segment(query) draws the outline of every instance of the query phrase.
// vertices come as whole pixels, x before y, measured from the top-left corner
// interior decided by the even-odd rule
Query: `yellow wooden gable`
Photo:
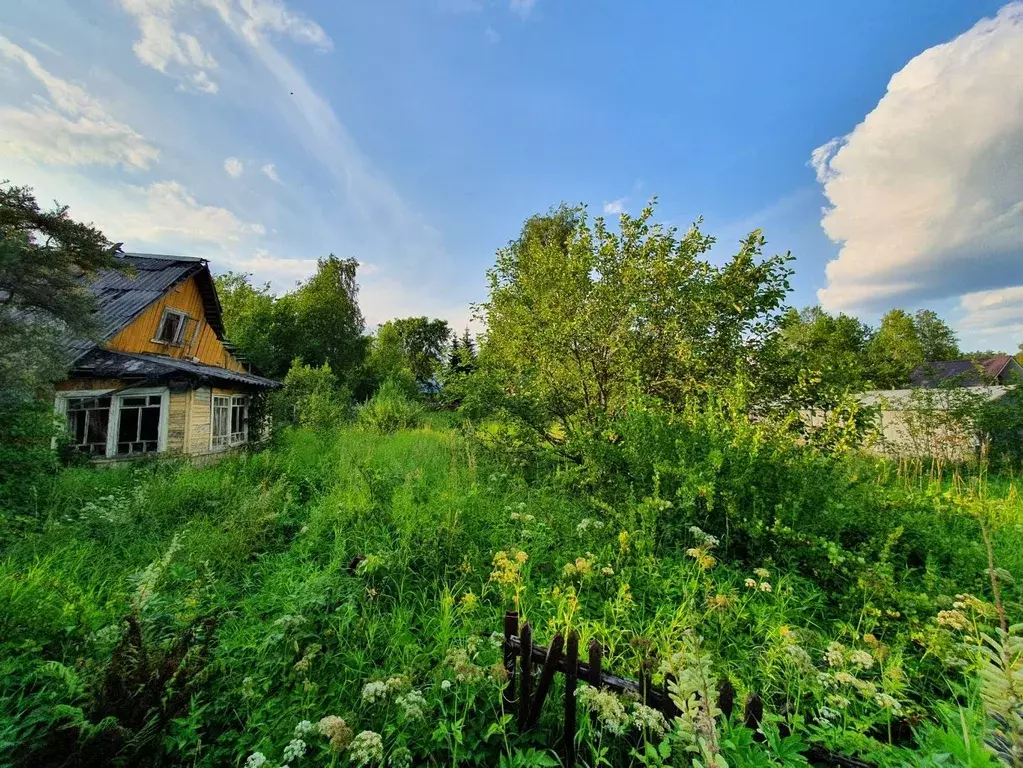
[[[152,303],[137,317],[112,337],[104,346],[109,350],[128,353],[146,353],[190,360],[194,358],[204,364],[244,373],[245,367],[224,345],[207,321],[202,298],[194,275],[171,287],[160,299]],[[157,338],[167,310],[175,310],[187,315],[179,343],[160,342]]]

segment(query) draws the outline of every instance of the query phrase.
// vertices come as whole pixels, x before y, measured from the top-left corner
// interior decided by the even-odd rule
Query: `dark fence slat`
[[[518,723],[520,730],[526,730],[531,698],[533,652],[531,626],[529,622],[525,622],[521,627],[519,640],[521,644],[521,674]]]
[[[575,764],[576,708],[576,693],[578,670],[578,654],[579,636],[575,630],[570,630],[567,645],[567,657],[565,663],[565,672],[564,743],[566,758],[566,767],[574,768]]]
[[[506,711],[511,711],[515,701],[516,666],[517,646],[512,646],[511,639],[518,634],[518,612],[507,612],[504,618],[504,639],[503,648],[504,654],[503,658],[507,679],[504,691],[504,705]]]
[[[588,649],[589,664],[588,675],[588,680],[591,685],[598,688],[604,687],[604,681],[602,675],[602,645],[594,638],[590,643]]]
[[[564,638],[559,632],[553,639],[544,662],[535,695],[532,703],[527,721],[527,728],[533,728],[539,721],[543,705],[551,687],[558,663],[561,659],[562,651],[564,644]]]

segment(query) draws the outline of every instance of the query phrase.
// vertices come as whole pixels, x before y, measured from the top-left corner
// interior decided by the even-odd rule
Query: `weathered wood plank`
[[[551,687],[557,668],[557,664],[561,659],[564,642],[564,638],[559,632],[553,639],[545,659],[542,669],[534,699],[530,706],[529,715],[527,719],[527,728],[533,728],[539,721],[543,705]]]

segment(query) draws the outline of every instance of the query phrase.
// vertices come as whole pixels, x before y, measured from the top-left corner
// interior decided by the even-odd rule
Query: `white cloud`
[[[995,337],[1011,339],[1018,343],[1023,340],[1023,285],[970,293],[961,297],[959,308],[966,314],[959,325],[965,335],[973,337],[990,338]]]
[[[27,73],[45,88],[48,98],[37,96],[35,106],[30,109],[8,106],[0,107],[0,156],[51,165],[73,166],[94,164],[107,166],[120,165],[131,170],[146,169],[159,158],[159,151],[145,138],[112,116],[100,102],[92,97],[81,87],[55,76],[45,69],[34,56],[0,35],[0,64],[4,60],[19,63]]]
[[[35,37],[30,37],[29,41],[32,45],[53,55],[62,57],[65,54],[54,47]]]
[[[603,208],[603,213],[609,215],[617,215],[623,213],[625,209],[624,205],[627,199],[623,198],[620,198],[616,200],[604,203]]]
[[[205,51],[196,37],[176,29],[171,18],[179,3],[175,0],[120,0],[124,10],[134,16],[142,36],[133,43],[133,51],[143,64],[165,74],[170,74],[179,80],[179,88],[212,94],[218,92],[218,85],[209,77],[208,70],[217,68],[217,62],[211,54]]]
[[[243,222],[232,212],[225,208],[202,204],[178,181],[163,181],[144,187],[130,186],[123,190],[119,201],[120,205],[115,214],[103,214],[104,218],[111,218],[110,224],[103,229],[109,237],[125,242],[136,240],[149,243],[178,242],[226,244],[237,242],[247,237],[265,235],[265,228],[260,224]]]
[[[276,183],[280,183],[280,179],[278,175],[274,164],[270,163],[263,166],[261,170],[269,179]]]
[[[811,160],[831,206],[824,212],[822,226],[831,239],[841,243],[840,255],[827,266],[827,286],[817,293],[822,304],[831,309],[872,309],[968,294],[990,297],[991,291],[1019,281],[1019,267],[1023,252],[1023,61],[1023,2],[1004,6],[994,19],[985,19],[955,39],[922,52],[891,78],[884,98],[851,133],[816,149]]]
[[[235,157],[228,157],[224,162],[224,168],[228,175],[234,178],[237,178],[242,175],[244,168],[242,161]]]
[[[491,26],[487,26],[484,31],[484,38],[488,43],[493,44],[500,42],[501,38],[500,34]]]
[[[531,14],[537,0],[510,0],[510,9],[524,19]]]
[[[270,33],[286,36],[298,43],[310,45],[322,50],[329,50],[334,43],[319,24],[289,9],[282,0],[237,0],[237,10],[229,0],[202,0],[205,4],[214,8],[226,24],[237,32],[252,45],[258,45]]]

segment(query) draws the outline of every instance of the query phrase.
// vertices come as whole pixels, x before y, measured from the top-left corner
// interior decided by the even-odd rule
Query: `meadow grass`
[[[978,504],[989,518],[1010,611],[1017,607],[1012,577],[1023,577],[1020,544],[1021,507],[1012,485],[980,487],[904,476],[872,461],[848,463],[849,486],[832,494],[848,518],[873,515],[884,540],[836,534],[829,550],[824,523],[793,494],[762,542],[738,548],[697,527],[705,522],[665,497],[586,493],[574,474],[508,471],[476,442],[450,428],[446,414],[428,414],[423,428],[383,435],[348,429],[331,435],[291,429],[272,448],[201,468],[171,461],[108,469],[69,468],[46,491],[41,529],[9,542],[0,561],[0,680],[0,763],[240,765],[257,752],[269,764],[555,764],[561,713],[552,702],[535,732],[520,734],[502,709],[499,637],[504,611],[515,608],[532,622],[538,643],[569,627],[606,647],[605,668],[635,678],[644,664],[657,681],[667,670],[684,677],[705,663],[716,680],[730,679],[741,698],[754,693],[765,701],[771,745],[751,748],[739,723],[724,724],[714,737],[732,765],[791,765],[776,724],[784,722],[800,739],[890,765],[922,764],[970,731],[947,719],[960,711],[979,742],[985,727],[977,702],[969,633],[994,621],[975,523]],[[588,765],[690,764],[702,754],[681,736],[645,726],[631,703],[604,702],[596,719],[582,718],[580,757]],[[141,663],[123,652],[129,646],[149,659],[172,659],[190,674],[170,678],[151,702],[150,724],[133,731],[117,724],[118,694],[137,709],[141,700],[117,681],[132,678]],[[145,645],[126,646],[125,616],[136,616]],[[936,621],[940,610],[954,612],[971,626]],[[610,710],[619,705],[630,726],[620,734]],[[893,555],[905,533],[918,537],[903,555]]]

